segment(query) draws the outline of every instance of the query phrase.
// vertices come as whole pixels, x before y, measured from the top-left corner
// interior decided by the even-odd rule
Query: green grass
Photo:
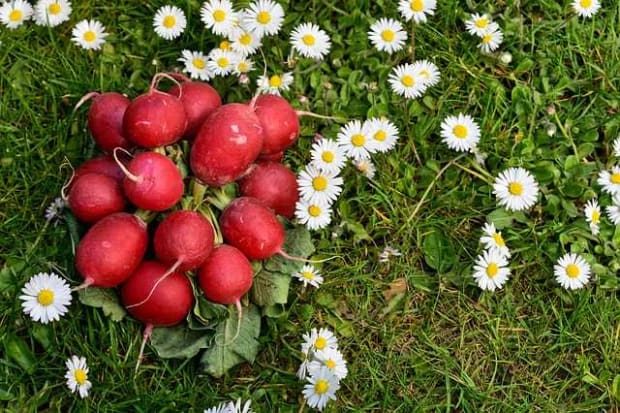
[[[23,284],[37,271],[62,271],[76,286],[79,279],[73,266],[71,237],[65,225],[47,225],[43,210],[58,194],[68,174],[58,168],[65,158],[75,165],[97,153],[86,131],[84,108],[71,113],[78,98],[90,90],[121,91],[133,97],[145,91],[154,72],[176,69],[182,48],[209,51],[217,40],[202,29],[198,1],[174,2],[185,9],[190,25],[179,42],[158,40],[150,25],[155,10],[166,2],[143,3],[123,0],[102,7],[101,2],[75,1],[71,23],[50,30],[30,24],[15,31],[0,30],[0,184],[0,343],[0,406],[7,411],[198,411],[231,398],[252,399],[256,412],[302,411],[301,383],[295,377],[302,334],[314,327],[329,327],[337,332],[350,372],[329,411],[612,412],[620,409],[620,253],[620,231],[605,220],[598,238],[590,234],[581,211],[586,201],[597,195],[604,206],[610,202],[595,183],[598,171],[613,164],[611,142],[619,133],[620,77],[620,6],[604,0],[601,12],[589,21],[574,17],[567,1],[463,2],[440,0],[437,14],[415,30],[415,57],[434,61],[442,72],[442,81],[421,99],[407,102],[391,93],[386,79],[392,66],[412,58],[406,50],[390,57],[371,48],[366,36],[371,19],[385,16],[399,18],[395,1],[334,1],[288,2],[284,33],[264,46],[270,70],[286,70],[287,34],[299,21],[313,20],[328,30],[334,43],[328,61],[318,64],[301,59],[294,69],[295,83],[288,97],[300,108],[358,119],[376,115],[388,115],[403,132],[396,150],[375,158],[378,175],[370,182],[349,167],[344,174],[346,184],[331,228],[313,234],[319,254],[344,257],[321,265],[327,282],[317,291],[293,288],[285,315],[262,324],[261,351],[254,365],[243,364],[218,381],[201,372],[197,361],[161,360],[149,346],[139,374],[132,375],[140,340],[141,324],[127,320],[115,324],[100,311],[75,302],[66,318],[45,327],[23,315],[17,297]],[[521,165],[533,171],[543,191],[532,211],[508,216],[497,210],[492,188],[470,155],[457,160],[439,177],[438,172],[457,156],[439,141],[439,125],[445,116],[462,111],[471,113],[483,130],[480,149],[487,154],[486,169],[492,177],[509,166]],[[471,277],[481,226],[490,216],[511,221],[502,231],[513,254],[511,278],[501,292],[481,293]],[[506,36],[501,50],[512,53],[513,61],[507,66],[478,52],[475,39],[464,32],[463,19],[471,12],[491,12]],[[582,291],[566,292],[553,281],[552,266],[565,251],[582,252],[595,267],[595,279]],[[69,42],[72,24],[84,18],[99,18],[112,34],[103,52],[86,53]],[[72,353],[87,357],[94,389],[85,401],[70,393],[64,383],[64,362]],[[297,170],[309,159],[310,138],[317,132],[333,138],[340,125],[304,118],[301,141],[285,158]],[[239,86],[233,77],[213,81],[226,101],[248,100],[254,86]],[[405,294],[387,301],[383,293],[398,279],[407,280]],[[386,264],[377,262],[384,245],[394,246],[404,254]],[[296,102],[300,94],[310,98],[307,107]],[[550,124],[558,130],[552,137],[545,133]],[[21,343],[22,357],[16,357],[15,343]]]

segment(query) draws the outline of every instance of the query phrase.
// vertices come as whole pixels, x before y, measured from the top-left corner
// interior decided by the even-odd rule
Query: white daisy
[[[427,86],[423,79],[423,78],[417,76],[415,68],[412,64],[403,64],[394,68],[388,77],[388,81],[395,93],[409,99],[414,99],[420,97],[425,91]]]
[[[303,394],[307,402],[310,407],[316,408],[321,412],[324,408],[329,400],[336,400],[335,392],[340,388],[338,380],[334,373],[326,367],[322,367],[317,373],[316,375],[310,376],[309,375],[308,382],[304,387]]]
[[[573,0],[572,4],[573,8],[577,14],[581,17],[587,18],[591,17],[598,12],[601,6],[599,0]]]
[[[326,32],[313,23],[302,23],[293,30],[291,34],[291,43],[294,49],[300,53],[303,56],[316,59],[321,59],[329,52],[331,45],[330,39]]]
[[[233,51],[237,53],[241,56],[246,57],[255,53],[261,46],[261,37],[254,33],[249,31],[239,30],[230,37],[231,41],[232,39],[231,47]]]
[[[485,250],[482,254],[478,256],[475,263],[473,276],[481,289],[486,290],[493,291],[497,289],[501,289],[507,280],[511,270],[507,267],[508,263],[507,258],[501,255],[495,250]]]
[[[206,81],[210,80],[214,75],[209,69],[207,64],[208,62],[208,57],[202,53],[197,51],[191,51],[186,49],[182,51],[182,56],[178,60],[184,64],[184,71],[189,74],[192,79],[198,79]]]
[[[406,21],[410,21],[413,19],[414,22],[417,23],[425,22],[427,19],[427,15],[433,15],[436,7],[436,0],[400,0],[398,7],[399,11]]]
[[[481,43],[477,46],[485,53],[489,53],[494,51],[500,46],[503,41],[503,34],[499,28],[500,27],[493,27],[492,28],[493,24],[491,24],[489,29],[481,36]]]
[[[333,172],[321,171],[312,165],[307,165],[305,170],[301,171],[297,180],[299,187],[299,191],[302,198],[313,204],[319,205],[330,205],[335,201],[342,190],[343,179]]]
[[[390,246],[385,246],[383,250],[379,255],[378,258],[379,258],[379,262],[384,263],[390,262],[389,261],[392,256],[393,257],[402,256],[402,253],[398,250]]]
[[[369,138],[373,141],[373,146],[376,151],[381,152],[386,152],[390,150],[395,146],[398,139],[399,131],[397,127],[388,119],[384,117],[378,118],[371,118],[365,121],[362,129],[367,130]]]
[[[376,168],[374,164],[370,158],[360,158],[362,159],[353,160],[353,164],[358,171],[363,174],[366,178],[370,179],[374,178],[376,172]]]
[[[338,343],[336,336],[329,330],[325,328],[320,328],[317,332],[317,328],[312,328],[310,334],[303,334],[302,337],[304,341],[302,344],[302,351],[307,353],[329,349],[337,349]]]
[[[46,220],[52,222],[56,225],[62,218],[62,214],[63,210],[68,204],[60,197],[56,197],[48,206],[45,211],[44,216]]]
[[[585,211],[586,220],[589,224],[590,229],[593,235],[597,235],[599,232],[599,227],[601,212],[600,208],[596,199],[592,199],[585,206]]]
[[[323,278],[315,267],[311,265],[304,265],[301,269],[293,274],[293,277],[303,282],[304,286],[310,285],[317,288],[322,284],[324,280]]]
[[[258,88],[261,93],[268,93],[278,95],[280,95],[280,92],[289,90],[290,86],[294,80],[293,76],[291,72],[287,72],[281,75],[275,74],[269,77],[264,75],[259,76],[257,80],[257,84]]]
[[[421,79],[426,87],[430,87],[435,86],[439,82],[440,78],[440,72],[437,66],[433,63],[426,60],[419,60],[414,62],[412,69],[416,79]]]
[[[535,204],[538,194],[538,184],[530,172],[525,169],[520,167],[510,168],[504,171],[495,179],[493,192],[498,198],[499,205],[506,207],[506,209],[514,211],[524,210],[529,208]]]
[[[474,118],[469,115],[460,113],[456,116],[447,116],[443,121],[441,125],[441,133],[442,141],[451,149],[461,152],[472,152],[476,147],[480,139],[480,129]]]
[[[104,42],[105,44],[105,38],[109,35],[105,32],[105,28],[99,21],[93,20],[83,20],[75,25],[72,31],[72,41],[86,50],[99,50]]]
[[[74,355],[66,361],[67,373],[66,371],[65,377],[67,380],[67,385],[72,392],[78,392],[81,398],[87,397],[92,384],[88,379],[88,375],[89,369],[87,365],[85,357],[78,357]]]
[[[470,19],[465,22],[466,29],[470,34],[475,35],[481,37],[485,34],[489,26],[492,21],[489,15],[485,14],[481,15],[477,13],[472,15]]]
[[[175,6],[166,5],[159,8],[154,17],[153,24],[155,31],[159,36],[167,40],[171,40],[180,36],[185,30],[187,22],[185,14],[181,9]]]
[[[311,150],[311,164],[320,170],[338,173],[344,166],[347,159],[343,147],[339,146],[336,142],[330,139],[321,139],[313,143]]]
[[[572,290],[581,288],[588,283],[590,276],[590,265],[579,255],[571,253],[568,253],[559,259],[556,265],[554,265],[554,274],[557,282],[566,289],[570,289]]]
[[[375,48],[376,48],[380,51],[384,51],[391,54],[402,49],[403,48],[408,37],[407,32],[403,30],[401,23],[397,20],[385,18],[382,18],[372,24],[368,33],[369,39]]]
[[[375,139],[370,136],[370,125],[364,125],[358,120],[353,120],[343,125],[337,135],[337,142],[344,150],[347,156],[357,160],[369,158],[371,153],[376,152],[376,148]]]
[[[327,227],[331,222],[331,209],[329,205],[319,202],[311,202],[301,198],[296,204],[295,216],[299,222],[307,227],[308,229],[313,230],[321,229]]]
[[[310,355],[309,346],[307,346],[304,350],[304,346],[302,343],[302,350],[301,355],[302,361],[296,373],[296,375],[299,379],[300,380],[305,380],[308,374],[308,367],[311,360],[310,359]]]
[[[225,76],[233,72],[234,68],[236,67],[236,63],[239,59],[239,56],[235,53],[231,51],[223,50],[218,48],[213,50],[209,53],[207,64],[207,70],[212,73],[216,76]]]
[[[232,33],[232,32],[238,24],[240,19],[238,13],[234,12],[232,4],[229,0],[211,0],[204,3],[201,8],[201,19],[207,28],[211,30],[214,34],[222,36],[227,36]]]
[[[313,376],[317,375],[322,367],[326,367],[334,373],[339,380],[344,379],[348,373],[346,362],[341,352],[336,349],[327,349],[314,352],[314,360],[309,363],[308,370],[309,374]]]
[[[218,405],[205,410],[204,411],[203,413],[231,413],[233,412],[232,407],[232,402],[223,402]]]
[[[21,290],[22,295],[19,298],[23,301],[22,306],[24,313],[28,314],[33,320],[45,324],[51,321],[56,321],[67,312],[72,300],[71,289],[68,283],[57,275],[53,273],[38,273],[31,278]]]
[[[10,29],[14,29],[22,25],[23,23],[31,18],[33,14],[33,8],[26,0],[8,0],[0,6],[0,22]]]
[[[609,219],[614,225],[620,225],[620,206],[616,205],[606,206],[606,212]]]
[[[598,176],[597,183],[602,186],[603,191],[608,193],[612,195],[620,194],[620,166],[614,165],[612,168],[611,172],[605,170],[600,172]]]
[[[248,8],[244,10],[243,17],[243,24],[251,31],[260,36],[267,35],[274,35],[278,33],[282,25],[284,18],[284,11],[281,5],[270,0],[259,0],[250,4]]]
[[[253,411],[251,408],[251,400],[246,401],[242,406],[242,401],[239,397],[236,402],[230,402],[230,406],[231,410],[230,413],[253,413]]]
[[[237,61],[235,66],[233,70],[233,73],[240,76],[248,73],[254,69],[253,62],[246,57],[242,57]]]
[[[500,255],[509,259],[511,254],[500,232],[496,230],[494,223],[486,223],[483,227],[483,235],[480,239],[480,242],[484,244],[485,249],[490,250],[496,251]]]
[[[36,24],[41,25],[45,25],[53,27],[57,26],[68,20],[72,10],[71,3],[66,0],[39,0],[34,7],[34,19]]]

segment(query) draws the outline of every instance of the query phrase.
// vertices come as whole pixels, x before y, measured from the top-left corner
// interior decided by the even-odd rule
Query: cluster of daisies
[[[489,53],[495,51],[500,46],[503,41],[503,35],[497,23],[493,22],[490,16],[486,14],[473,14],[465,23],[467,31],[472,35],[478,36],[481,40],[480,44],[477,46],[485,53]]]
[[[344,379],[348,373],[347,364],[342,354],[338,349],[337,337],[330,330],[323,328],[317,329],[313,328],[309,334],[304,334],[301,348],[302,362],[297,372],[297,377],[301,380],[306,382],[303,392],[304,397],[310,407],[317,408],[320,412],[324,409],[329,400],[336,400],[335,392],[340,388],[340,380]]]
[[[208,409],[204,410],[204,413],[253,413],[253,410],[251,408],[251,399],[244,403],[243,404],[241,399],[237,399],[236,403],[233,401],[220,403],[218,406],[215,406]]]

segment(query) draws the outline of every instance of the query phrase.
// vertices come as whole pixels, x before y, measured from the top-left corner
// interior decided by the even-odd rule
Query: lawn
[[[14,31],[0,25],[0,207],[0,405],[4,411],[77,411],[200,412],[225,400],[250,399],[255,412],[314,411],[303,402],[303,384],[296,377],[303,334],[314,328],[330,328],[336,335],[350,371],[326,411],[429,412],[617,412],[620,408],[620,229],[603,214],[598,235],[592,235],[583,211],[588,200],[597,198],[603,209],[614,201],[597,183],[598,173],[615,165],[613,142],[620,133],[620,3],[605,0],[594,18],[578,18],[568,1],[473,1],[439,0],[435,14],[422,24],[405,23],[394,0],[280,1],[287,15],[280,35],[266,39],[245,85],[235,75],[211,80],[225,103],[250,101],[266,61],[268,73],[291,71],[295,79],[284,95],[296,108],[348,120],[386,116],[400,129],[400,138],[393,151],[372,155],[377,174],[370,180],[350,165],[341,174],[344,184],[329,227],[311,232],[317,258],[337,257],[318,266],[326,281],[317,289],[293,282],[287,305],[278,317],[262,317],[259,354],[253,364],[242,363],[217,380],[204,372],[197,360],[161,359],[149,344],[138,374],[134,374],[143,326],[129,317],[117,323],[75,297],[68,314],[59,321],[44,325],[33,321],[21,311],[20,290],[33,274],[52,271],[65,276],[74,287],[82,281],[73,264],[75,227],[46,221],[45,209],[57,197],[70,174],[62,163],[77,165],[99,153],[86,128],[87,106],[72,110],[79,98],[90,91],[118,91],[132,98],[146,91],[155,72],[183,70],[178,60],[183,49],[210,51],[221,42],[200,22],[200,1],[168,2],[184,9],[189,24],[181,37],[171,42],[158,37],[151,26],[154,13],[164,2],[74,0],[71,20],[53,28],[38,26],[31,21]],[[499,291],[482,291],[472,276],[474,262],[483,249],[479,241],[485,221],[496,224],[511,251],[509,280]],[[541,188],[534,206],[524,211],[511,212],[498,205],[492,182],[506,168],[520,166],[531,172]],[[441,70],[441,81],[415,100],[393,93],[387,80],[394,66],[426,58]],[[479,152],[487,158],[480,164],[473,154],[455,152],[442,142],[440,134],[443,118],[460,113],[470,114],[480,126]],[[289,33],[296,25],[309,20],[328,32],[333,46],[324,61],[289,57]],[[335,138],[343,122],[303,117],[299,142],[285,154],[285,162],[297,173],[308,163],[314,135]],[[381,16],[404,22],[409,33],[408,47],[391,55],[374,49],[367,36],[370,25]],[[580,253],[592,267],[591,281],[581,290],[565,290],[555,280],[553,266],[566,252]],[[464,21],[475,13],[489,13],[502,29],[504,41],[495,53],[482,54],[477,39],[466,32]],[[84,18],[101,20],[110,35],[101,51],[84,51],[70,41],[73,25]],[[87,399],[70,392],[65,383],[65,360],[74,354],[87,357],[93,386]],[[398,249],[402,255],[379,260],[386,245]]]

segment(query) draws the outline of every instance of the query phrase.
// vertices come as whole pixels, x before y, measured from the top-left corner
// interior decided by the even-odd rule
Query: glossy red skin
[[[279,96],[270,94],[264,94],[257,98],[255,104],[255,112],[259,119],[264,130],[264,139],[263,146],[260,152],[262,156],[282,152],[295,143],[299,135],[299,119],[295,110],[285,99]]]
[[[168,93],[179,98],[184,107],[187,118],[187,126],[183,136],[189,139],[193,139],[204,122],[207,117],[216,109],[222,105],[221,97],[213,87],[206,83],[194,81],[181,83],[180,87],[176,85],[171,88]]]
[[[86,282],[98,287],[114,287],[122,283],[133,273],[140,263],[146,251],[148,241],[147,226],[140,218],[128,213],[121,212],[109,215],[96,222],[81,240],[77,246],[75,257],[76,268]]]
[[[284,151],[283,151],[271,154],[259,154],[259,156],[257,159],[258,162],[280,162],[283,160],[284,156]]]
[[[190,159],[190,167],[197,178],[208,185],[215,186],[221,186],[232,182],[239,178],[251,165],[256,159],[261,149],[263,142],[263,132],[260,122],[257,117],[248,105],[236,103],[232,103],[221,106],[208,117],[200,129],[191,148]]]
[[[154,247],[157,258],[164,264],[171,266],[180,259],[182,263],[178,268],[179,272],[192,270],[200,266],[212,251],[214,243],[214,231],[210,222],[200,213],[192,211],[181,210],[170,213],[158,226],[154,235]]]
[[[121,185],[125,176],[125,175],[114,159],[111,155],[103,155],[89,160],[80,165],[75,172],[74,181],[83,174],[94,172],[109,176],[115,179]],[[124,157],[120,154],[119,160]]]
[[[73,181],[68,196],[68,204],[73,214],[81,221],[87,223],[93,223],[104,217],[113,213],[123,211],[126,205],[126,201],[120,184],[114,178],[98,173],[86,173],[81,175]]]
[[[251,264],[242,252],[232,246],[224,244],[221,244],[214,248],[212,252],[204,263],[199,268],[197,276],[200,287],[205,297],[211,301],[220,304],[235,304],[248,292],[252,285],[253,279],[253,272]]]
[[[179,170],[173,162],[165,156],[155,152],[140,152],[128,164],[127,169],[134,175],[141,179],[136,183],[126,176],[123,182],[123,187],[126,195],[130,202],[139,208],[155,211],[163,211],[175,205],[182,197],[184,190],[184,185],[182,176]]]
[[[285,237],[284,229],[273,211],[258,200],[250,197],[241,197],[235,199],[223,210],[219,220],[221,231],[225,241],[229,244],[239,249],[249,260],[261,260],[269,258],[281,250]]]
[[[146,148],[153,148],[171,144],[179,140],[185,131],[187,124],[187,118],[183,105],[179,99],[164,92],[155,90],[137,97],[128,105],[123,118],[123,128],[125,136],[136,145]]]
[[[296,205],[299,199],[298,185],[296,176],[292,171],[282,164],[273,162],[262,162],[254,165],[251,171],[238,182],[241,196],[255,198],[261,201],[267,206],[272,209],[278,214],[290,219],[294,216]]]
[[[168,270],[167,266],[155,261],[143,261],[133,274],[128,278],[121,288],[121,301],[125,307],[139,303],[146,299],[153,290],[150,298],[142,304],[127,309],[130,314],[141,322],[155,326],[171,326],[182,322],[187,316],[194,304],[194,296],[190,281],[180,272],[172,272],[155,287],[156,283]]]
[[[126,109],[130,105],[130,100],[126,97],[118,93],[112,92],[99,94],[94,98],[88,113],[88,126],[95,142],[104,152],[112,152],[115,147],[120,147],[129,149],[134,145],[124,137],[123,126],[123,119]]]

